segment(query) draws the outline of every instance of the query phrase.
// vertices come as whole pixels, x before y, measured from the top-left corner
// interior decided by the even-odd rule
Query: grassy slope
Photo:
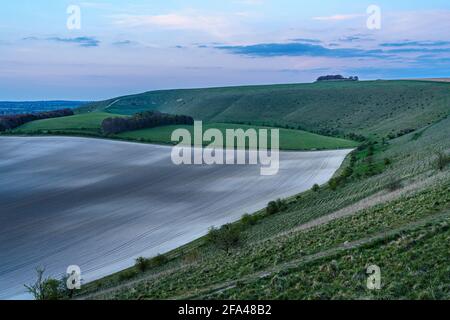
[[[439,173],[435,167],[435,151],[440,150],[450,151],[450,117],[426,127],[420,135],[411,133],[391,141],[386,145],[377,144],[372,160],[374,164],[383,163],[385,158],[389,158],[393,164],[381,166],[381,171],[369,174],[364,169],[368,160],[367,150],[358,151],[355,174],[335,191],[323,186],[319,192],[310,191],[290,199],[286,211],[262,218],[254,225],[244,226],[245,244],[228,255],[215,249],[201,239],[168,254],[169,262],[141,274],[132,268],[85,286],[82,292],[92,298],[149,299],[166,298],[257,298],[322,299],[379,298],[450,299],[450,254],[448,250],[450,219],[450,167]],[[383,290],[374,292],[367,290],[365,269],[373,263],[381,267]],[[404,188],[393,191],[388,190],[389,180],[393,177],[400,179]],[[338,216],[321,222],[316,219],[336,212]],[[319,221],[310,228],[301,227],[311,221]]]
[[[280,129],[280,148],[284,150],[299,150],[328,149],[352,148],[357,146],[357,143],[344,139],[323,136],[299,130],[285,129]],[[149,129],[140,130],[129,132],[125,132],[118,135],[120,138],[158,143],[171,143],[171,135],[173,131],[179,128],[184,128],[188,129],[193,137],[193,126],[165,126]],[[204,131],[212,128],[219,129],[225,138],[226,129],[240,129],[247,130],[253,128],[258,129],[263,127],[231,124],[212,123],[214,124],[204,124],[203,129]]]
[[[191,115],[195,118],[212,122],[248,122],[255,124],[299,126],[308,131],[327,133],[356,133],[366,135],[380,135],[395,134],[406,129],[416,129],[441,119],[447,115],[450,103],[450,83],[445,83],[414,81],[368,81],[366,82],[337,82],[305,84],[236,87],[204,89],[156,91],[113,99],[88,105],[80,110],[98,110],[121,114],[131,114],[139,111],[155,109],[165,112]]]
[[[70,133],[87,133],[96,134],[100,133],[100,127],[102,122],[105,118],[113,116],[112,114],[102,112],[86,113],[67,117],[55,118],[33,121],[23,125],[13,130],[13,133],[25,134],[38,133],[49,133],[59,131]]]
[[[31,122],[24,125],[14,130],[13,133],[18,134],[58,134],[81,135],[102,136],[100,127],[103,119],[114,115],[102,112],[90,112],[67,117],[48,119]],[[357,143],[344,139],[323,136],[299,130],[280,129],[280,148],[284,150],[299,150],[328,149],[351,148],[357,146]],[[111,137],[126,140],[153,143],[172,144],[171,139],[172,131],[178,128],[187,128],[193,135],[193,126],[164,126],[155,128],[134,131],[122,133]],[[241,128],[247,130],[251,126],[231,124],[218,124],[204,124],[204,130],[215,128],[220,129],[223,133],[227,129],[236,129]],[[252,128],[258,129],[262,127],[254,126]]]

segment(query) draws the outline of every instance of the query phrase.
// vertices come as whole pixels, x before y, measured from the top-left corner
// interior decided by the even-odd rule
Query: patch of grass
[[[226,255],[212,251],[203,255],[202,264],[192,265],[152,280],[151,287],[144,281],[133,286],[133,290],[126,289],[117,291],[108,298],[133,299],[137,297],[165,299],[184,295],[188,296],[212,285],[238,279],[290,261],[332,249],[339,245],[356,241],[360,239],[418,222],[417,227],[417,239],[421,239],[420,235],[424,232],[421,221],[432,221],[437,214],[450,208],[450,184],[446,184],[385,204],[366,209],[357,215],[336,220],[302,232],[295,232],[260,242],[248,242],[241,248]],[[331,285],[332,290],[337,290],[336,294],[348,286],[344,284],[352,279],[353,272],[348,279],[329,282],[321,276],[321,267],[307,277],[317,284],[304,290],[304,294],[313,298],[321,291],[317,287]],[[214,298],[249,298],[244,287],[260,288],[262,296],[274,293],[265,291],[264,279],[256,278],[244,286],[221,293]],[[362,264],[377,264],[384,268],[393,260],[393,255],[382,255],[374,261],[371,250],[358,249],[363,256],[361,260]],[[280,294],[284,294],[284,298],[296,298],[293,292],[288,292],[289,284],[271,298],[281,298]],[[417,241],[405,241],[404,237],[399,237],[403,249],[407,248],[417,250]],[[402,274],[402,281],[422,281],[421,274]],[[444,261],[434,264],[429,261],[442,275],[448,266]],[[433,260],[449,258],[445,251],[434,252]],[[379,249],[385,242],[378,242],[369,247],[378,252],[388,252]],[[404,265],[412,262],[400,256],[394,264]],[[332,263],[337,269],[331,266],[334,273],[342,269],[329,258],[327,264]],[[406,292],[391,293],[395,298],[406,297]],[[292,276],[304,275],[303,269],[293,271]],[[347,294],[359,294],[355,288],[351,287]],[[442,237],[435,227],[433,232]]]
[[[280,149],[285,150],[316,150],[329,149],[352,148],[356,147],[359,143],[352,141],[339,138],[327,137],[299,130],[287,129],[280,129]],[[173,144],[171,140],[171,135],[174,130],[181,128],[188,129],[193,138],[193,126],[184,126],[166,126],[127,132],[116,135],[120,138],[155,143]],[[270,128],[266,127],[226,123],[214,123],[210,124],[204,124],[203,131],[210,129],[219,129],[225,138],[226,129],[241,129],[245,131],[252,129],[269,129],[268,137],[269,141],[268,147],[271,148],[270,137]],[[248,141],[245,146],[248,148]],[[204,143],[205,146],[210,143]]]
[[[13,134],[36,134],[77,135],[99,137],[104,137],[101,131],[101,124],[104,119],[115,115],[104,113],[91,112],[67,117],[41,120],[28,123],[12,131]],[[357,142],[339,138],[328,137],[299,130],[285,129],[280,129],[280,148],[283,150],[311,150],[353,148],[357,146]],[[121,133],[117,135],[107,135],[108,138],[149,143],[166,144],[174,144],[171,140],[172,132],[177,129],[184,128],[190,131],[193,138],[193,126],[181,125],[172,125]],[[219,129],[225,137],[226,129],[241,129],[245,131],[249,129],[262,129],[267,127],[242,125],[227,123],[215,123],[211,124],[203,124],[204,131],[213,128]],[[271,147],[269,130],[269,142],[268,147]],[[246,148],[248,148],[248,141],[246,141]],[[205,146],[209,144],[205,142]]]
[[[100,135],[101,133],[101,124],[104,119],[113,116],[112,114],[99,112],[93,113],[78,114],[73,116],[40,120],[31,122],[19,127],[12,131],[12,133],[19,134],[50,134],[61,133],[74,134],[81,133]]]

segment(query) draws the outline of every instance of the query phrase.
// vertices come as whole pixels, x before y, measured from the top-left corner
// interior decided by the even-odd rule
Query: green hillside
[[[450,83],[416,81],[361,81],[359,82],[333,82],[323,83],[236,87],[201,89],[156,91],[116,98],[106,101],[94,103],[80,109],[81,113],[87,110],[105,111],[120,114],[131,114],[146,110],[158,110],[162,112],[190,115],[196,119],[212,122],[229,122],[298,127],[310,131],[335,135],[352,133],[383,136],[400,134],[406,131],[414,130],[443,118],[447,115],[450,107]]]
[[[323,136],[299,130],[285,129],[280,129],[280,149],[285,150],[296,150],[329,149],[352,148],[356,147],[358,143],[344,139]],[[193,126],[187,126],[174,125],[170,126],[166,126],[127,132],[118,134],[118,137],[123,139],[140,141],[152,143],[156,143],[171,144],[171,133],[176,129],[183,128],[188,129],[193,138],[194,133]],[[257,130],[265,127],[232,124],[214,123],[203,125],[203,131],[213,128],[218,129],[225,135],[226,129],[244,129],[242,130],[255,129]],[[269,140],[268,147],[271,148],[270,139],[270,131],[269,132]],[[206,146],[211,143],[205,143]]]
[[[450,299],[450,254],[448,247],[450,240],[450,118],[449,117],[391,141],[375,140],[358,148],[348,160],[332,183],[285,200],[278,211],[269,213],[263,210],[234,224],[240,234],[241,242],[227,253],[205,237],[176,250],[150,260],[145,272],[134,267],[84,286],[78,297],[93,299],[333,299]],[[381,267],[381,290],[370,290],[366,288],[367,278],[366,270],[371,264]],[[440,152],[447,155],[440,169],[437,160]]]
[[[121,116],[103,112],[89,112],[66,117],[47,119],[30,122],[13,130],[13,134],[39,135],[44,134],[71,135],[79,135],[99,137],[104,137],[101,131],[101,123],[105,118],[113,116]],[[350,148],[356,147],[358,143],[351,140],[324,136],[299,130],[287,129],[280,129],[280,148],[284,150],[310,150]],[[193,137],[193,126],[172,125],[140,130],[126,132],[115,135],[109,135],[107,138],[162,144],[173,144],[171,140],[171,135],[174,130],[180,128],[185,128],[189,130]],[[203,127],[205,131],[210,128],[216,128],[220,130],[224,133],[226,129],[242,129],[246,130],[251,128],[260,129],[264,127],[258,126],[239,125],[229,123],[225,124],[221,123],[205,123]]]

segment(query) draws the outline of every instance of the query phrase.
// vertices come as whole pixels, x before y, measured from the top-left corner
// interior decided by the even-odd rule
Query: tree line
[[[182,124],[187,125],[193,125],[194,121],[193,117],[182,115],[174,115],[163,113],[156,111],[148,111],[144,112],[138,113],[130,117],[112,117],[104,119],[102,123],[102,130],[104,134],[115,134],[123,132],[168,125]]]
[[[74,115],[74,112],[70,109],[63,109],[59,110],[49,111],[37,113],[20,114],[0,116],[0,132],[13,129],[18,127],[26,123],[37,120],[52,118],[62,117]]]
[[[347,78],[341,75],[327,75],[325,76],[321,76],[317,78],[317,80],[318,82],[323,81],[334,81],[338,80],[349,81],[358,81],[360,77],[356,76],[351,76]]]

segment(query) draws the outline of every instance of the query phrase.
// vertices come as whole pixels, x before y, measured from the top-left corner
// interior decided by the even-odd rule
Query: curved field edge
[[[19,135],[55,135],[84,136],[132,141],[145,143],[166,144],[174,145],[171,139],[172,132],[177,129],[184,128],[188,130],[193,138],[193,126],[177,125],[172,125],[126,132],[114,135],[104,136],[101,131],[101,124],[104,119],[113,116],[121,116],[102,112],[92,112],[66,117],[33,121],[13,130],[10,134]],[[356,147],[359,143],[346,139],[325,136],[299,130],[280,128],[280,150],[316,150],[343,149]],[[213,128],[218,129],[225,135],[226,129],[242,129],[245,131],[249,129],[269,129],[269,143],[270,141],[270,129],[275,129],[266,127],[227,123],[204,123],[203,127],[203,131]]]

